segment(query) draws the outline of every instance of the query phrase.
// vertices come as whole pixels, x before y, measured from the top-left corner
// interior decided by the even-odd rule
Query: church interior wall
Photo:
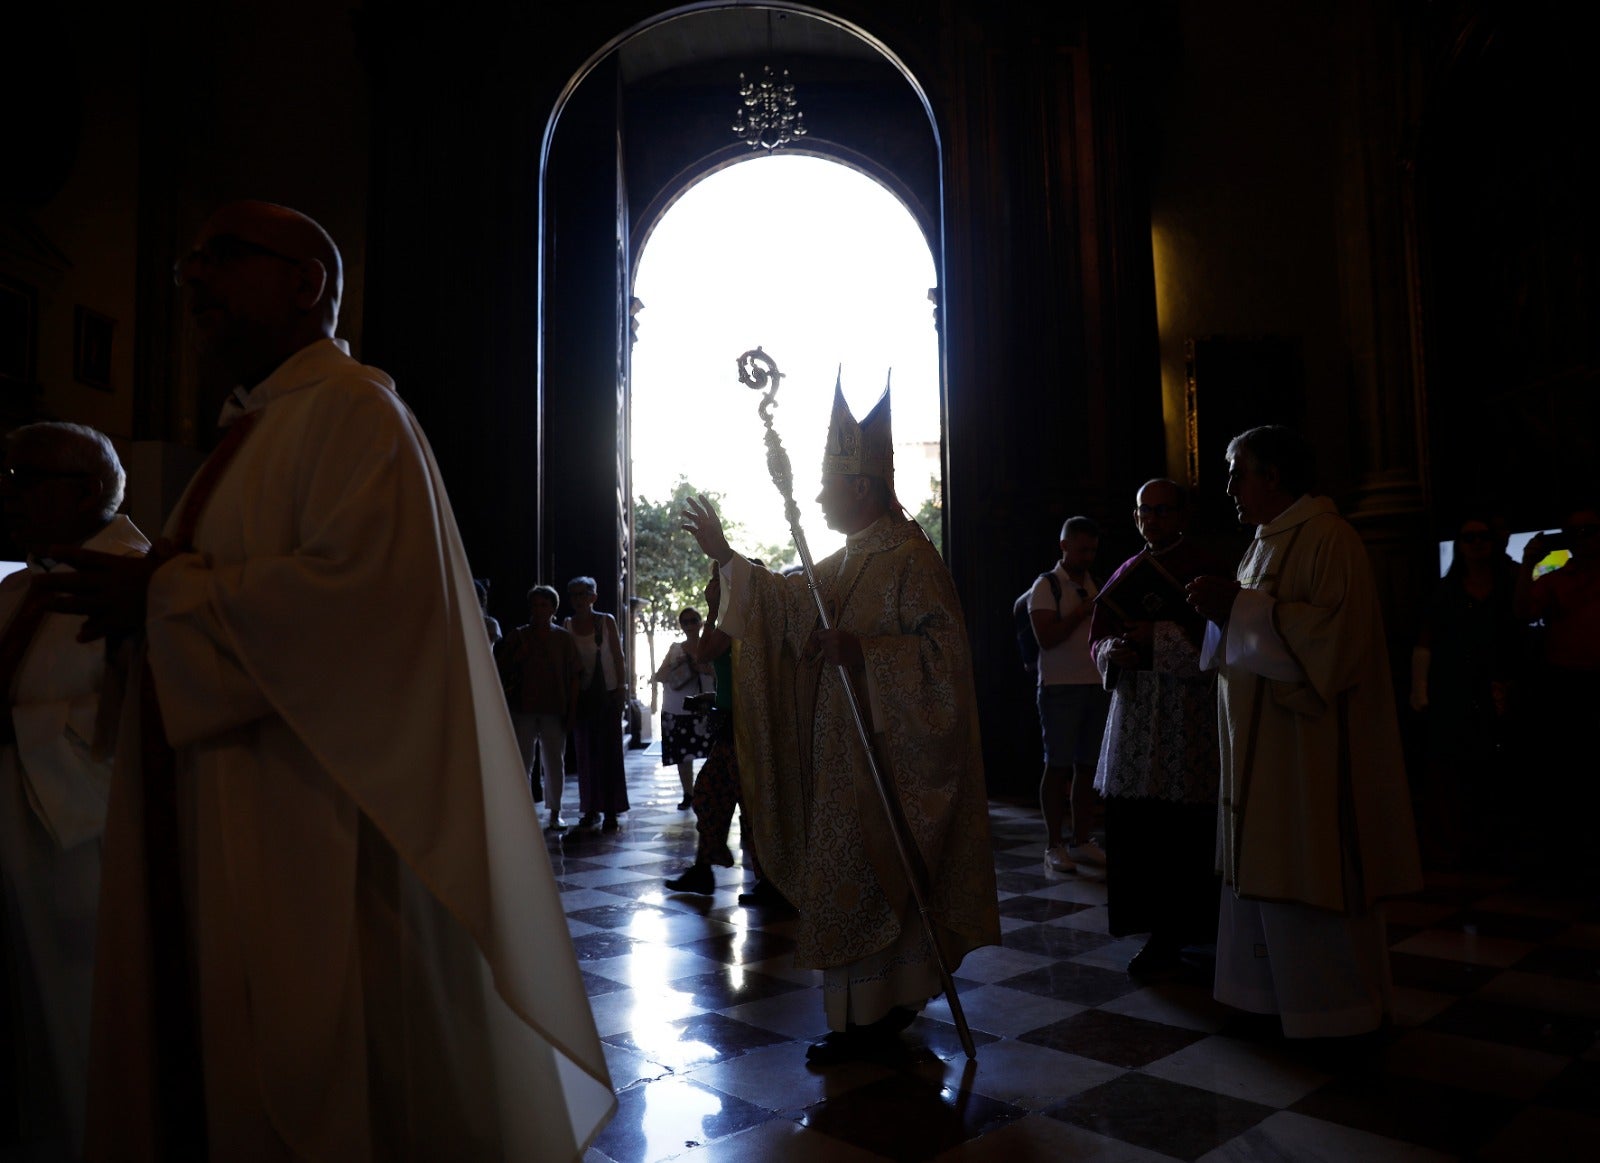
[[[8,136],[11,157],[8,201],[15,200],[0,240],[0,274],[12,288],[29,288],[36,300],[35,365],[32,383],[5,404],[9,420],[58,417],[92,425],[117,438],[132,434],[132,384],[134,375],[135,271],[139,121],[137,105],[128,99],[135,87],[136,61],[125,49],[126,26],[115,20],[87,27],[69,41],[60,21],[41,19],[24,54],[9,67],[8,95],[29,111],[28,124]],[[19,110],[8,100],[11,117]]]
[[[1282,391],[1302,396],[1288,411],[1302,414],[1317,443],[1321,484],[1332,496],[1347,493],[1353,483],[1347,435],[1350,424],[1344,388],[1346,359],[1340,328],[1338,277],[1331,6],[1323,3],[1266,6],[1247,0],[1180,4],[1180,48],[1163,109],[1162,148],[1154,171],[1151,226],[1158,257],[1157,295],[1163,407],[1169,472],[1186,476],[1186,341],[1206,337],[1287,339],[1300,350],[1302,382],[1282,384]],[[1205,465],[1211,483],[1217,466]],[[1218,386],[1202,382],[1202,394]]]
[[[1485,385],[1408,431],[1365,432],[1357,363],[1347,334],[1352,235],[1341,226],[1352,197],[1336,101],[1356,48],[1335,29],[1332,2],[1277,6],[1261,0],[1165,0],[1139,6],[1144,23],[1108,30],[1077,7],[1047,12],[950,0],[932,6],[856,0],[836,6],[907,62],[928,95],[943,141],[942,171],[904,133],[922,114],[912,91],[880,76],[825,75],[814,108],[846,115],[840,135],[851,149],[888,158],[925,215],[944,197],[949,457],[950,558],[974,639],[992,784],[1020,788],[1032,777],[1034,733],[1004,607],[1049,559],[1061,518],[1082,510],[1124,530],[1131,487],[1157,471],[1182,471],[1184,340],[1203,336],[1286,337],[1298,343],[1304,423],[1318,446],[1325,486],[1342,500],[1380,470],[1418,479],[1429,438],[1451,437],[1480,396],[1528,430],[1563,437],[1563,411],[1592,398],[1592,349],[1569,338],[1593,313],[1592,279],[1569,261],[1540,302],[1576,295],[1577,313],[1552,307],[1524,322],[1558,380]],[[359,355],[391,371],[434,442],[475,565],[514,596],[549,572],[594,572],[614,541],[614,319],[571,316],[566,354],[545,352],[546,376],[574,375],[562,360],[594,347],[582,387],[538,426],[540,138],[563,87],[598,47],[665,7],[638,1],[553,13],[499,2],[466,21],[450,7],[375,0],[332,12],[310,0],[213,8],[182,0],[133,19],[53,33],[39,71],[72,80],[85,116],[67,179],[38,203],[8,206],[8,241],[30,226],[57,238],[74,263],[40,335],[41,410],[100,425],[120,437],[200,446],[210,433],[166,269],[210,208],[229,197],[261,196],[298,205],[328,225],[348,260],[342,331]],[[670,105],[645,102],[625,114],[637,132],[618,163],[615,140],[590,127],[593,154],[622,167],[635,219],[682,168]],[[116,321],[110,393],[70,382],[70,299]],[[559,207],[594,245],[618,239],[614,191],[597,186]],[[1560,239],[1499,232],[1499,263],[1533,281],[1563,253]],[[545,469],[548,521],[583,529],[562,560],[534,560],[540,472]],[[707,142],[728,115],[722,83],[699,77],[683,89]],[[1453,350],[1442,367],[1471,370],[1461,315],[1425,334],[1424,354]],[[1438,250],[1485,238],[1485,218],[1466,216],[1464,229],[1423,240]],[[1545,159],[1570,159],[1568,121],[1551,122]],[[1581,432],[1565,444],[1563,482],[1582,478]],[[1583,185],[1574,162],[1561,186],[1566,228]],[[588,290],[614,292],[616,268],[608,258]],[[584,450],[551,472],[558,435]],[[1430,382],[1436,404],[1466,389]],[[1386,403],[1412,386],[1391,378]],[[1423,273],[1452,267],[1424,254]]]
[[[144,11],[104,8],[88,20],[40,11],[20,36],[13,84],[21,92],[7,113],[25,117],[28,131],[11,139],[41,144],[31,155],[23,148],[17,169],[29,175],[8,196],[0,271],[39,285],[37,376],[25,407],[7,410],[8,425],[48,418],[88,423],[105,431],[141,472],[129,480],[129,507],[155,528],[181,491],[196,448],[210,445],[218,386],[202,386],[188,350],[170,267],[211,209],[232,198],[257,197],[297,206],[321,220],[340,243],[347,269],[340,332],[359,356],[362,332],[368,164],[365,81],[352,20],[326,20],[324,6],[305,0],[240,7],[218,20],[211,6],[181,2]],[[109,327],[109,357],[93,385],[82,382],[83,351],[74,323],[80,307]]]

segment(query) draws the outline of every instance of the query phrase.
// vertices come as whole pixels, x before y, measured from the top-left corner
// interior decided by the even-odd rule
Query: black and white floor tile
[[[1145,987],[1123,971],[1141,941],[1106,934],[1104,881],[1045,869],[1037,813],[1031,805],[991,804],[1004,945],[971,954],[956,974],[958,994],[977,1046],[976,1062],[965,1059],[945,1000],[935,1001],[904,1035],[904,1057],[814,1070],[804,1060],[805,1045],[825,1032],[818,974],[791,966],[793,918],[736,904],[750,880],[742,868],[719,870],[713,897],[673,894],[661,882],[691,861],[696,836],[675,775],[653,748],[627,753],[633,809],[616,832],[546,833],[553,868],[619,1098],[618,1114],[587,1153],[591,1163],[930,1160],[962,1161],[1353,1160],[1600,1160],[1600,904],[1500,879],[1431,878],[1428,891],[1394,904],[1389,916],[1398,1019],[1393,1029],[1354,1047],[1319,1047],[1283,1041],[1269,1022],[1233,1012],[1211,1000],[1204,951],[1196,951],[1192,978]]]

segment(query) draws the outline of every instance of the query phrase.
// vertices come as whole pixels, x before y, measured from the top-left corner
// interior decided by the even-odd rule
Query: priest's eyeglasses
[[[302,260],[236,235],[219,233],[174,262],[173,269],[174,284],[180,288],[185,285],[185,270],[192,265],[202,265],[208,270],[224,267],[248,257],[264,257],[298,265]]]
[[[1141,516],[1153,516],[1162,517],[1175,514],[1180,511],[1178,506],[1164,503],[1158,504],[1139,504],[1136,508],[1136,513]]]

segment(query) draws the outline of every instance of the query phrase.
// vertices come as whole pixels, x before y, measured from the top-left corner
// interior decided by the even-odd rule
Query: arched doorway
[[[764,64],[791,68],[807,123],[806,151],[872,172],[896,190],[922,227],[934,259],[934,312],[943,304],[941,146],[926,96],[904,65],[865,31],[815,9],[777,4],[764,8],[699,5],[669,11],[614,38],[575,72],[549,120],[541,154],[538,562],[544,577],[594,574],[606,606],[613,593],[617,610],[627,601],[628,505],[633,494],[628,409],[632,270],[645,226],[697,179],[751,152],[731,132],[740,72],[759,74]],[[944,402],[944,344],[940,336],[936,363],[941,410]],[[596,473],[615,474],[616,490],[593,488]],[[750,258],[752,277],[760,270],[761,240],[753,239]],[[588,479],[588,490],[563,490],[563,481]]]
[[[936,280],[930,244],[903,200],[874,177],[833,160],[787,151],[742,158],[699,179],[642,225],[632,284],[634,327],[630,385],[632,552],[627,571],[637,614],[638,676],[652,673],[658,648],[677,636],[677,614],[685,606],[699,606],[705,566],[675,519],[686,495],[714,496],[736,546],[777,569],[798,562],[780,496],[770,481],[758,399],[737,380],[733,357],[759,343],[784,371],[772,418],[794,466],[793,492],[812,553],[818,560],[843,546],[843,536],[827,527],[815,505],[816,474],[837,376],[851,409],[862,416],[875,404],[892,370],[897,494],[903,506],[943,545],[939,343],[929,297]],[[760,275],[750,278],[749,239],[767,233]],[[653,708],[652,692],[640,687],[639,698]],[[785,228],[765,233],[774,220]]]

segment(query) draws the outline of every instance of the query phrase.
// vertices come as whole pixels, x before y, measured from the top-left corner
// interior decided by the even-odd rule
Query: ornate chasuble
[[[833,969],[891,947],[905,924],[919,924],[837,668],[824,662],[809,644],[818,619],[803,577],[782,577],[738,560],[738,614],[724,626],[743,640],[737,670],[736,721],[743,795],[750,806],[762,869],[800,910],[795,961],[802,967]],[[846,548],[815,566],[821,594],[836,626],[859,636],[866,662],[853,676],[883,770],[893,787],[928,878],[928,901],[952,968],[969,949],[1000,941],[977,716],[964,619],[947,569],[918,526],[902,516],[887,516],[848,540]]]

